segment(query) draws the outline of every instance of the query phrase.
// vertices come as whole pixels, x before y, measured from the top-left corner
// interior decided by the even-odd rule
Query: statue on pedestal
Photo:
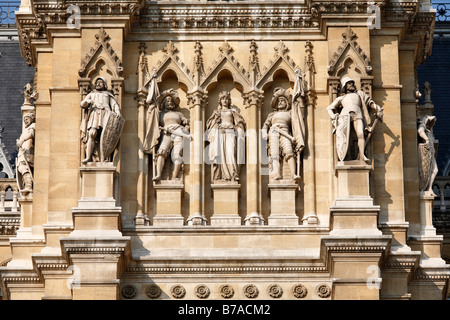
[[[190,138],[189,125],[189,120],[180,112],[175,110],[179,107],[180,99],[175,89],[169,89],[159,94],[156,86],[152,86],[146,103],[150,103],[147,114],[147,128],[144,143],[144,152],[152,154],[156,163],[153,181],[157,181],[161,180],[166,158],[170,155],[173,164],[172,179],[177,179],[181,171],[183,163],[183,146],[184,138]]]
[[[420,119],[418,127],[419,145],[418,143],[419,161],[419,187],[420,191],[424,191],[429,193],[430,195],[434,195],[432,189],[434,180],[438,172],[438,169],[436,159],[436,152],[434,144],[435,142],[433,133],[432,129],[436,121],[436,117],[434,116],[425,115]]]
[[[303,98],[304,96],[303,83],[298,73],[298,80],[294,88],[294,99],[289,90],[278,87],[274,89],[274,95],[271,102],[271,107],[276,110],[269,114],[262,128],[262,139],[268,139],[269,168],[274,181],[283,179],[281,162],[282,158],[288,164],[292,180],[297,181],[301,178],[300,167],[300,156],[305,146],[305,130],[303,114]]]
[[[365,155],[365,148],[378,121],[382,120],[383,114],[383,109],[372,100],[369,95],[362,91],[356,89],[355,81],[348,77],[344,77],[341,81],[341,87],[344,94],[335,99],[332,104],[327,107],[327,111],[332,120],[334,128],[333,132],[336,134],[336,150],[340,161],[349,160],[360,160],[370,164],[370,161]],[[375,119],[373,121],[369,112],[370,108],[376,111]],[[356,133],[357,146],[354,145],[352,137]]]
[[[245,134],[246,126],[245,121],[238,109],[231,104],[230,92],[224,91],[219,94],[219,106],[208,120],[206,124],[207,132],[207,139],[209,142],[209,158],[212,168],[212,180],[239,181],[240,165],[245,162]]]
[[[34,149],[35,127],[35,114],[31,112],[30,113],[26,113],[23,117],[25,127],[20,137],[16,142],[18,150],[18,155],[16,161],[16,175],[19,189],[22,194],[26,194],[33,191],[33,180],[34,158]]]
[[[84,164],[95,161],[103,162],[108,161],[117,144],[121,134],[125,120],[122,118],[119,105],[114,96],[108,89],[106,78],[99,77],[94,81],[95,89],[86,96],[81,103],[81,108],[85,110],[81,125],[81,136],[82,140],[86,145],[86,155],[82,162]]]

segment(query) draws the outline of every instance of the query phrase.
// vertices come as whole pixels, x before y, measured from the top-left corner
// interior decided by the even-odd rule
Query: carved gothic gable
[[[339,76],[351,73],[348,69],[351,68],[357,73],[362,76],[367,76],[372,74],[372,67],[369,58],[356,41],[357,37],[355,33],[354,33],[349,26],[342,35],[343,38],[341,44],[334,54],[329,63],[328,70],[328,74],[331,76]]]
[[[235,82],[239,83],[245,90],[251,87],[250,75],[244,68],[241,64],[232,54],[234,50],[226,40],[219,49],[221,53],[220,54],[218,60],[213,62],[213,66],[209,68],[207,73],[201,85],[203,88],[207,88],[209,84],[213,83],[218,81],[218,76],[222,70],[226,70],[230,71],[233,76]]]
[[[95,35],[96,41],[94,45],[86,55],[82,61],[80,70],[78,72],[81,77],[90,77],[93,72],[97,71],[104,66],[108,74],[113,77],[121,77],[123,74],[123,70],[122,63],[120,59],[111,46],[109,42],[110,38],[103,28],[101,28],[96,36]]]
[[[281,69],[287,72],[290,81],[295,83],[295,76],[296,70],[300,68],[296,64],[288,55],[289,50],[287,46],[280,40],[276,47],[274,48],[275,52],[273,59],[269,62],[268,66],[263,69],[262,75],[257,83],[257,88],[261,89],[266,83],[274,81],[272,80],[277,71]]]
[[[183,61],[179,58],[178,54],[178,50],[170,40],[167,46],[163,50],[165,53],[163,61],[158,61],[157,67],[155,68],[158,78],[157,82],[162,82],[162,76],[165,72],[170,70],[174,72],[178,78],[179,82],[184,83],[191,90],[194,86],[194,81],[193,76],[191,72],[187,67]]]

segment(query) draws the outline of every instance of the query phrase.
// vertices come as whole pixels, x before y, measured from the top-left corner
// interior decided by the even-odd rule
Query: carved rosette
[[[210,293],[210,289],[205,285],[201,284],[201,285],[196,286],[195,290],[195,294],[198,298],[205,299],[209,297]]]
[[[316,291],[317,295],[321,298],[326,298],[330,297],[331,293],[331,289],[328,285],[324,284],[321,284],[316,287]]]
[[[234,295],[234,289],[229,285],[222,285],[219,289],[220,295],[224,298],[229,299],[227,298],[232,298]]]
[[[255,285],[251,284],[247,285],[243,288],[244,295],[248,298],[255,298],[259,295],[259,291],[257,287]]]
[[[267,288],[267,293],[273,298],[280,298],[283,294],[283,290],[279,285],[275,284],[271,285]]]
[[[158,298],[161,294],[162,291],[161,291],[160,287],[154,284],[149,286],[148,286],[146,290],[146,293],[148,297],[154,299]]]
[[[131,299],[135,297],[137,292],[135,287],[132,285],[125,285],[122,289],[121,291],[122,295],[125,299]]]
[[[181,299],[185,296],[186,292],[185,288],[181,285],[174,285],[171,289],[171,293],[173,297],[177,299]]]
[[[304,298],[307,296],[308,292],[307,288],[303,285],[301,284],[297,284],[292,287],[292,291],[293,295],[297,298]]]

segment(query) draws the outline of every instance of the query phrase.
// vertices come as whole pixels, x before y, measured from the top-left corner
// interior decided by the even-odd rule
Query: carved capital
[[[198,88],[191,92],[188,92],[187,98],[188,100],[188,104],[189,108],[192,108],[196,106],[205,107],[208,96],[207,97],[207,92],[205,92],[200,88]]]
[[[252,106],[252,105],[256,105],[259,108],[261,108],[264,97],[263,92],[259,90],[254,90],[247,93],[243,94],[245,108],[248,108]]]

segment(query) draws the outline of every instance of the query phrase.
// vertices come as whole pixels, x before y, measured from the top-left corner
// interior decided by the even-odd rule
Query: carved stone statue
[[[180,112],[175,110],[179,107],[180,101],[177,91],[173,89],[168,89],[152,99],[146,99],[150,104],[147,114],[147,128],[144,143],[144,152],[152,154],[156,163],[155,171],[153,181],[157,181],[161,180],[166,158],[170,155],[173,164],[172,179],[178,179],[183,163],[183,138],[190,138],[189,125],[189,120]],[[150,91],[148,96],[155,94]]]
[[[35,127],[35,114],[31,112],[25,114],[23,118],[24,123],[25,127],[20,137],[17,141],[18,155],[16,161],[16,167],[17,173],[16,175],[19,189],[22,194],[26,194],[33,191],[33,181],[34,159],[34,149]]]
[[[303,115],[303,92],[302,85],[296,85],[297,89],[294,88],[294,99],[289,91],[279,87],[274,89],[274,95],[271,102],[271,107],[276,110],[269,114],[262,128],[262,135],[263,139],[268,139],[269,168],[270,174],[274,180],[278,180],[283,179],[281,161],[283,160],[288,163],[290,173],[293,180],[297,181],[301,178],[300,167],[300,156],[305,146],[305,129]]]
[[[209,158],[212,168],[212,180],[239,181],[240,165],[245,162],[245,132],[246,126],[245,121],[237,108],[231,105],[231,101],[230,92],[224,91],[219,94],[219,106],[208,120],[206,124],[207,132],[207,139],[209,142]]]
[[[419,158],[419,187],[420,191],[424,191],[434,195],[432,189],[434,180],[438,172],[438,169],[436,161],[436,151],[434,145],[435,142],[432,128],[433,128],[437,117],[426,115],[421,118],[419,122],[418,129],[419,142],[418,146]]]
[[[108,89],[106,78],[99,77],[94,81],[95,89],[86,96],[81,103],[81,108],[85,110],[81,125],[81,136],[82,140],[86,145],[86,157],[82,161],[83,165],[89,162],[98,161],[103,162],[108,161],[118,142],[125,120],[122,118],[119,105],[114,96]]]
[[[336,137],[336,150],[340,161],[349,160],[360,160],[369,163],[370,161],[365,155],[365,148],[378,121],[382,119],[383,115],[383,109],[372,100],[369,95],[362,91],[356,89],[354,80],[348,77],[344,77],[341,81],[341,87],[344,94],[335,99],[332,104],[327,107],[327,111],[332,120]],[[369,110],[373,108],[376,112],[375,117],[372,117]],[[355,145],[352,138],[356,134],[357,145]]]

